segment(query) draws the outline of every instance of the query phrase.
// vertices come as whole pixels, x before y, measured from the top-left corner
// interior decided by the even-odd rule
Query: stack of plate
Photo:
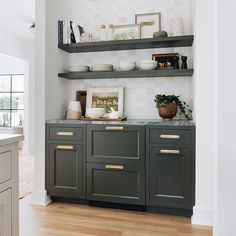
[[[153,70],[157,68],[157,61],[147,60],[142,60],[141,62],[140,60],[139,69],[142,70]]]
[[[109,64],[94,64],[96,65],[91,65],[91,71],[95,72],[104,71],[104,72],[113,71],[113,65]]]
[[[72,65],[74,66],[69,66],[69,72],[88,72],[89,70],[89,66],[83,65]]]

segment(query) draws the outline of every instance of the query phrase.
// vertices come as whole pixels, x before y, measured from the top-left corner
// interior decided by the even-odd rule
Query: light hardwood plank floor
[[[98,208],[74,204],[57,203],[53,203],[46,207],[30,206],[29,203],[29,197],[28,197],[20,201],[20,236],[212,236],[212,229],[208,227],[192,226],[189,218],[170,216],[141,212],[136,212],[121,210]]]

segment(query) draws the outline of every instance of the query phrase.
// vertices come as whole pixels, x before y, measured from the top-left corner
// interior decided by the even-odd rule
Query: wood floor
[[[46,207],[29,206],[29,197],[28,197],[20,201],[20,236],[212,236],[212,231],[210,227],[191,226],[189,218],[169,216],[148,213],[99,208],[78,205],[76,204],[53,203]]]

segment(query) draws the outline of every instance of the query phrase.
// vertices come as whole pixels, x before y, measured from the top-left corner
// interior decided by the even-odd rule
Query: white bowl
[[[117,111],[109,113],[109,118],[112,119],[118,119],[120,117],[120,113]]]
[[[68,68],[69,72],[88,72],[89,70],[89,66],[83,65],[76,65],[72,66],[69,66]]]
[[[94,64],[96,65],[91,65],[91,71],[112,71],[113,69],[113,65],[109,64]]]
[[[157,64],[153,64],[148,63],[144,64],[140,64],[139,67],[140,70],[155,70],[157,68]]]
[[[131,71],[135,69],[136,67],[136,63],[134,62],[120,62],[119,65],[120,70],[123,71]]]
[[[86,116],[92,118],[99,118],[103,116],[104,116],[105,112],[105,108],[88,108],[86,111]]]
[[[153,64],[157,64],[157,61],[151,60],[142,60],[141,59],[140,64],[150,64],[148,63]]]

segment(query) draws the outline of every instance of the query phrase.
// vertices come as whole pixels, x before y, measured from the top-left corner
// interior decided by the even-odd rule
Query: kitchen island
[[[19,142],[24,139],[23,135],[5,134],[0,134],[0,236],[19,236]]]

